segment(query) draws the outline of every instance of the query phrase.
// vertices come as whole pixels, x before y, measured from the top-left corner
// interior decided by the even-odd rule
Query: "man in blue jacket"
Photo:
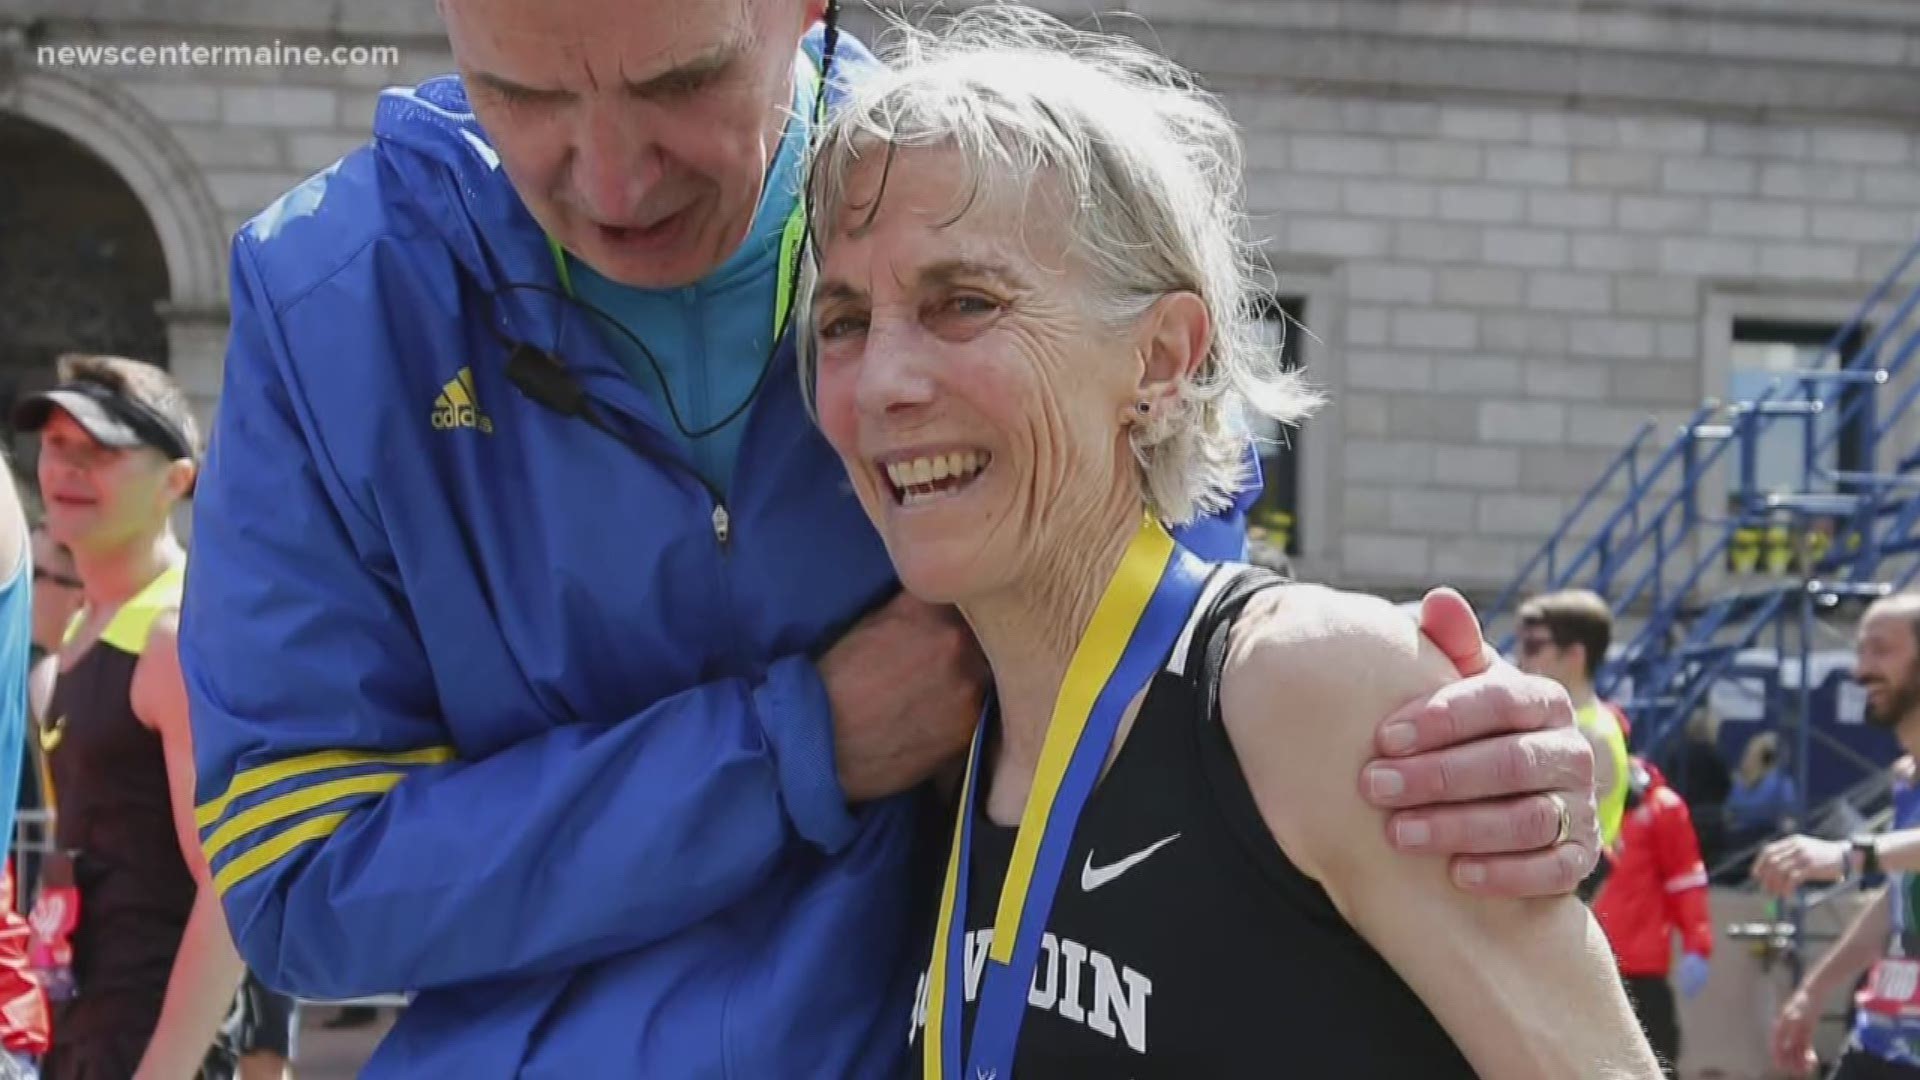
[[[965,745],[979,705],[984,666],[953,616],[899,595],[885,553],[801,404],[786,332],[798,249],[797,182],[817,90],[874,62],[857,43],[834,35],[827,0],[442,0],[460,74],[381,96],[372,143],[279,199],[239,233],[232,254],[232,336],[219,415],[199,493],[181,642],[194,708],[201,835],[242,954],[270,985],[313,997],[418,992],[367,1076],[886,1076],[901,1060],[909,1022],[908,862],[915,849],[915,790]],[[1365,784],[1383,806],[1430,804],[1392,819],[1408,848],[1454,856],[1461,885],[1519,894],[1569,891],[1592,863],[1591,762],[1563,699],[1506,669],[1460,684],[1387,724]],[[1471,673],[1485,667],[1472,614],[1450,594],[1428,604],[1428,632]],[[1243,545],[1238,512],[1182,535],[1203,556],[1235,557]]]

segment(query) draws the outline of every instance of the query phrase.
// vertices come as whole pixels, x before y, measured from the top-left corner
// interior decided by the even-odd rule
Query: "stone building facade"
[[[1220,90],[1246,131],[1249,197],[1276,273],[1276,301],[1303,324],[1291,348],[1334,403],[1271,462],[1304,573],[1356,587],[1399,591],[1442,580],[1480,589],[1504,582],[1644,419],[1674,424],[1704,398],[1738,393],[1763,357],[1837,327],[1920,234],[1920,4],[1898,0],[1774,0],[1108,0],[1047,0],[1062,15],[1125,9],[1110,28],[1142,31]],[[273,197],[364,139],[377,90],[449,67],[431,4],[343,0],[332,5],[176,0],[161,18],[136,0],[0,0],[0,307],[0,393],[32,383],[66,331],[83,347],[148,348],[163,356],[208,410],[217,400],[225,326],[225,250],[231,231]],[[64,66],[37,62],[39,46],[179,44],[397,48],[397,62],[346,66]],[[95,211],[63,219],[59,207],[84,198]],[[73,238],[75,220],[115,234]]]

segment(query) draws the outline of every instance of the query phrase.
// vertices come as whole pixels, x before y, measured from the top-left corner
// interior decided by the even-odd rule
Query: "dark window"
[[[1819,382],[1808,386],[1806,396],[1819,396],[1836,405],[1813,420],[1815,439],[1828,444],[1812,464],[1816,471],[1809,482],[1806,466],[1806,422],[1774,418],[1761,428],[1754,479],[1757,490],[1768,493],[1829,492],[1847,489],[1823,475],[1835,471],[1864,471],[1867,442],[1865,415],[1856,397],[1867,389]],[[1737,320],[1733,326],[1728,401],[1751,400],[1766,392],[1775,379],[1807,369],[1833,370],[1854,361],[1870,331],[1856,326],[1834,351],[1826,349],[1843,327],[1831,324],[1766,320]],[[1730,484],[1739,485],[1738,445],[1731,448]],[[1788,383],[1775,398],[1801,398],[1802,388]]]
[[[1742,512],[1742,496],[1845,493],[1855,486],[1834,479],[1832,473],[1868,471],[1869,436],[1865,401],[1859,396],[1873,389],[1830,382],[1783,383],[1774,400],[1824,399],[1831,406],[1811,419],[1779,417],[1761,421],[1750,491],[1742,491],[1741,445],[1727,447],[1728,500],[1730,511]],[[1872,331],[1857,325],[1830,350],[1843,326],[1827,323],[1774,320],[1737,320],[1733,326],[1727,399],[1734,402],[1756,400],[1779,379],[1807,370],[1835,370],[1853,363]],[[1844,527],[1844,516],[1779,512],[1738,527],[1728,551],[1728,568],[1739,573],[1785,574],[1818,565]],[[1817,453],[1808,460],[1809,423]]]
[[[1301,531],[1304,525],[1299,516],[1299,466],[1298,431],[1280,425],[1264,417],[1251,416],[1248,423],[1258,440],[1265,490],[1250,517],[1249,526],[1265,529],[1272,540],[1284,537],[1286,554],[1299,556]],[[1270,341],[1280,345],[1283,367],[1296,371],[1302,364],[1305,306],[1303,297],[1278,297],[1268,300],[1260,313]]]

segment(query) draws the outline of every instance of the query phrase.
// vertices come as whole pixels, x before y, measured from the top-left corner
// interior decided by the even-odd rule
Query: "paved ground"
[[[302,1008],[302,1021],[294,1073],[296,1080],[351,1080],[356,1077],[380,1039],[391,1025],[394,1013],[383,1009],[378,1025],[338,1032],[323,1030],[319,1024],[335,1015],[331,1006],[307,1006]]]

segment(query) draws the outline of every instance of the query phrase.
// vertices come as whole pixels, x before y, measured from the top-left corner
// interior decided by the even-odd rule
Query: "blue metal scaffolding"
[[[1641,427],[1489,609],[1490,622],[1507,621],[1524,596],[1570,587],[1592,588],[1640,626],[1602,667],[1597,688],[1603,696],[1620,697],[1633,722],[1633,749],[1655,761],[1668,761],[1686,725],[1717,683],[1737,675],[1754,676],[1753,657],[1772,631],[1772,672],[1764,677],[1767,712],[1800,773],[1795,818],[1808,822],[1809,763],[1814,739],[1812,658],[1816,639],[1834,614],[1920,579],[1920,447],[1904,444],[1896,433],[1920,398],[1920,288],[1920,243],[1913,244],[1807,369],[1783,376],[1751,401],[1707,401],[1663,443],[1651,421]],[[1759,478],[1760,446],[1790,432],[1801,452],[1792,490],[1766,490]],[[1859,469],[1828,465],[1844,432]],[[1499,646],[1510,651],[1514,636],[1510,627]],[[1849,357],[1846,345],[1865,340]]]

